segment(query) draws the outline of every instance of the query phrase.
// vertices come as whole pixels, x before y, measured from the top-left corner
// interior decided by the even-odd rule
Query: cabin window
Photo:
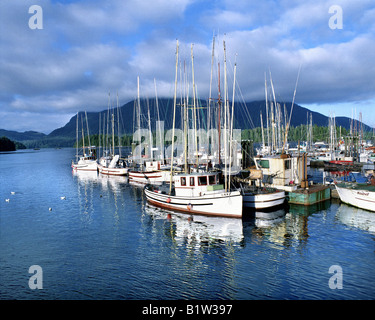
[[[194,186],[195,185],[194,178],[195,177],[190,177],[190,186]]]
[[[186,186],[186,177],[181,177],[181,186]]]
[[[207,176],[201,176],[199,177],[198,178],[198,185],[207,185]]]
[[[209,184],[212,185],[216,183],[216,180],[214,174],[213,176],[209,176]]]
[[[265,160],[262,159],[258,160],[257,161],[257,162],[259,166],[259,167],[264,168],[270,168],[269,164],[269,160]]]
[[[285,160],[284,165],[286,170],[291,168],[291,160],[289,159],[287,160]]]

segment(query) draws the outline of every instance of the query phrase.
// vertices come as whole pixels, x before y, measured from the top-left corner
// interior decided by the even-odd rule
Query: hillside
[[[22,142],[29,148],[38,147],[72,147],[76,139],[76,135],[77,115],[74,115],[66,125],[53,131],[48,135],[41,133],[30,131],[22,133],[0,129],[0,136],[5,136],[12,140]],[[141,115],[140,122],[142,128],[148,128],[148,109],[150,116],[152,130],[155,130],[156,122],[159,119],[164,121],[165,129],[170,129],[172,125],[173,109],[173,99],[162,98],[158,100],[157,106],[155,99],[141,99]],[[234,127],[240,129],[250,129],[261,126],[260,114],[262,111],[263,117],[263,123],[265,124],[266,105],[264,100],[241,103],[235,103],[235,114]],[[327,126],[329,122],[329,118],[321,114],[295,104],[293,108],[293,113],[291,119],[291,125],[295,126],[308,123],[308,114],[312,114],[312,121],[314,125],[323,126]],[[137,126],[137,120],[135,116],[135,101],[130,101],[119,108],[120,128],[122,134],[132,134]],[[113,110],[117,128],[117,110],[113,109],[109,111],[105,109],[100,112],[87,112],[90,135],[99,134],[99,127],[103,133],[103,124],[107,124],[111,116]],[[208,121],[207,102],[203,100],[199,100],[197,111],[199,114],[199,127],[205,128]],[[336,117],[336,127],[341,126],[349,131],[351,119],[347,117]],[[182,113],[182,108],[178,104],[176,112],[176,127],[181,127]],[[79,131],[83,122],[85,135],[87,134],[85,116],[85,111],[78,113],[79,119]],[[291,102],[280,102],[282,113],[284,113],[284,103],[288,120],[291,107]],[[369,131],[373,129],[364,124],[363,127],[364,131]],[[217,119],[217,113],[211,112],[212,115],[213,113]],[[216,108],[211,102],[211,108]],[[111,133],[111,126],[108,131]]]

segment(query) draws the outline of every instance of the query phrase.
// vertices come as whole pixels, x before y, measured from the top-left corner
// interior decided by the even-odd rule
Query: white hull
[[[72,164],[72,169],[76,171],[97,171],[97,162],[93,160],[91,161],[90,161],[83,163],[76,164]]]
[[[241,218],[242,214],[243,198],[239,191],[229,192],[208,192],[201,196],[187,197],[189,196],[171,196],[149,190],[145,187],[145,194],[148,202],[156,206],[168,209],[192,214],[196,214],[212,216],[219,216],[237,218]]]
[[[367,190],[369,188],[352,187],[348,183],[347,185],[343,184],[336,185],[336,189],[338,192],[341,201],[347,204],[366,210],[375,211],[375,191],[371,191]],[[375,190],[375,186],[373,189]],[[356,185],[351,185],[354,186]]]
[[[283,191],[277,190],[276,192],[268,193],[259,193],[245,192],[243,195],[243,203],[244,207],[248,208],[261,209],[267,209],[275,207],[283,204],[285,200],[285,191]]]
[[[145,184],[160,184],[164,182],[169,182],[170,180],[170,171],[155,171],[149,172],[133,171],[129,171],[128,176],[129,176],[129,180],[133,182]]]
[[[100,165],[99,163],[98,166],[99,173],[107,175],[123,176],[127,174],[129,169],[127,168],[110,168]]]

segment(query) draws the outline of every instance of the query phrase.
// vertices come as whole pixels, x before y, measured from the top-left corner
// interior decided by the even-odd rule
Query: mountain
[[[70,147],[74,144],[76,137],[77,115],[74,115],[66,125],[53,131],[48,135],[31,131],[20,133],[13,131],[8,131],[0,129],[0,136],[5,136],[15,141],[23,142],[28,148],[37,147]],[[139,121],[142,128],[148,128],[148,114],[150,114],[151,126],[154,132],[158,118],[164,122],[165,130],[172,128],[173,110],[173,98],[159,98],[157,105],[155,99],[141,99],[141,116]],[[240,103],[236,102],[234,106],[235,113],[234,128],[243,130],[261,126],[260,114],[262,113],[264,126],[266,122],[266,104],[264,100]],[[99,112],[87,112],[87,116],[90,135],[99,133],[99,129],[103,133],[103,126],[109,124],[108,131],[110,135],[112,130],[110,121],[113,113],[116,120],[116,135],[117,133],[117,109],[112,109]],[[312,121],[314,125],[323,126],[327,126],[329,122],[329,117],[300,106],[294,103],[291,121],[291,126],[295,126],[308,123],[308,114],[312,114]],[[120,107],[118,111],[120,122],[120,126],[121,134],[132,134],[137,127],[136,106],[136,101],[133,100]],[[204,100],[199,100],[197,104],[198,122],[199,127],[205,128],[208,121],[208,103]],[[335,117],[336,125],[344,128],[349,129],[352,121],[349,117]],[[79,131],[83,125],[85,134],[87,134],[85,112],[78,112]],[[288,121],[291,110],[291,102],[279,102],[283,118],[285,107]],[[180,128],[182,119],[182,109],[178,99],[176,114],[176,127]],[[210,105],[211,113],[217,118],[217,108],[212,101]],[[363,129],[365,132],[373,129],[363,123]],[[192,110],[192,105],[188,107]]]
[[[45,134],[33,131],[27,131],[22,133],[20,132],[4,130],[5,129],[0,129],[0,136],[4,136],[12,140],[17,141],[37,140],[42,139],[47,136]]]

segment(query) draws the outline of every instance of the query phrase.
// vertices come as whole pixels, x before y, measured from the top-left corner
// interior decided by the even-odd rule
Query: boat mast
[[[82,144],[83,152],[83,156],[85,156],[85,144],[84,133],[83,120],[81,115],[81,120],[82,136],[82,142],[83,140]]]
[[[229,169],[229,178],[228,187],[230,191],[231,173],[232,163],[235,161],[232,161],[233,137],[233,132],[234,112],[234,102],[235,96],[236,76],[236,62],[235,60],[234,71],[233,91],[232,102],[232,109],[231,113],[230,136],[230,145],[229,164],[230,168]]]
[[[77,112],[76,128],[76,158],[78,162],[78,143],[79,145],[78,138],[78,120],[79,112]]]
[[[187,86],[185,63],[185,60],[184,62],[184,76],[185,88],[184,105],[183,103],[184,109],[184,169],[185,173],[188,173],[188,118],[188,105]]]
[[[215,36],[213,36],[212,45],[212,50],[211,65],[210,84],[209,94],[208,107],[208,123],[207,127],[208,141],[208,146],[207,155],[212,154],[212,145],[211,148],[211,153],[208,152],[210,148],[209,147],[209,135],[211,127],[211,109],[212,91],[212,82],[213,74],[214,58],[215,40]],[[211,139],[211,146],[213,142],[213,139]]]
[[[91,148],[90,137],[88,123],[87,113],[85,110],[85,115],[87,128],[88,140],[88,148],[90,154],[91,152]]]
[[[177,86],[178,66],[178,55],[179,43],[177,39],[176,50],[176,56],[175,75],[175,79],[174,98],[174,103],[173,118],[172,137],[172,142],[171,159],[171,163],[170,182],[170,187],[169,194],[171,194],[172,190],[173,169],[174,153],[174,144],[175,126],[176,106]]]
[[[269,119],[268,102],[268,98],[267,85],[266,72],[265,75],[265,94],[266,112],[266,126],[267,140],[267,144],[269,150],[270,148],[270,142],[269,125]],[[264,146],[264,143],[263,144]]]
[[[218,64],[218,163],[220,167],[221,161],[221,98],[220,79],[220,61]]]
[[[198,147],[197,126],[196,104],[195,84],[194,71],[194,61],[193,48],[193,44],[191,44],[191,52],[192,68],[193,96],[193,109],[194,129],[195,145],[196,159],[196,163],[197,169],[199,164]]]
[[[227,89],[227,76],[226,55],[226,51],[225,40],[223,41],[224,53],[224,155],[225,157],[224,162],[225,168],[224,166],[225,186],[225,190],[227,190],[227,139],[227,94],[228,96]]]
[[[118,127],[117,125],[118,129],[118,144],[119,154],[119,158],[121,158],[121,143],[120,126],[120,117],[119,106],[118,91],[117,93],[117,115]]]

